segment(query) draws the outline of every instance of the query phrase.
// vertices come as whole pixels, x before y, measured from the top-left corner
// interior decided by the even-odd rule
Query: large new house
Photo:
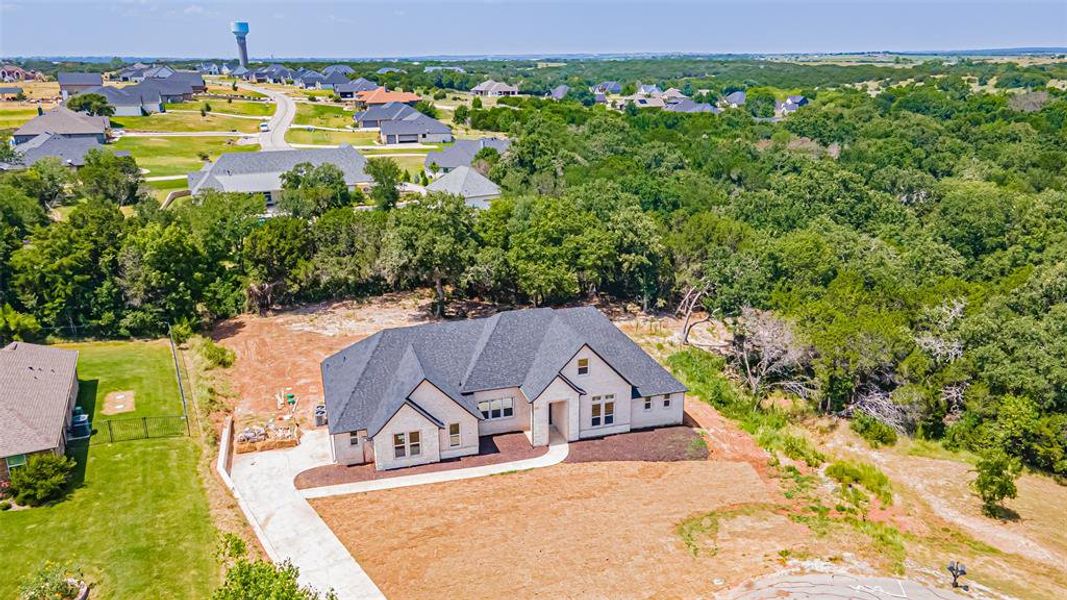
[[[468,166],[461,166],[435,180],[425,187],[428,192],[439,192],[459,196],[463,198],[468,206],[478,209],[485,209],[489,207],[490,201],[500,196],[500,188],[496,184],[474,169]]]
[[[488,137],[475,140],[456,140],[454,144],[440,151],[430,152],[424,160],[424,168],[428,176],[433,177],[447,173],[461,166],[470,166],[478,152],[485,148],[492,148],[502,155],[510,148],[511,142],[506,139]]]
[[[77,366],[78,352],[21,342],[13,342],[0,350],[0,417],[0,481],[8,480],[11,470],[25,465],[29,456],[40,453],[64,454],[78,391]]]
[[[420,96],[412,92],[392,91],[384,87],[379,87],[369,90],[362,91],[355,93],[353,99],[357,107],[362,108],[368,108],[374,106],[395,103],[414,105],[421,100]]]
[[[427,143],[447,143],[453,141],[452,131],[447,125],[420,112],[416,112],[401,119],[389,120],[381,123],[379,131],[379,137],[382,144]]]
[[[92,116],[85,113],[73,111],[63,106],[57,106],[48,111],[38,108],[39,114],[16,130],[12,135],[12,142],[17,145],[25,143],[44,133],[71,138],[87,137],[96,139],[100,143],[106,143],[110,127],[110,122],[107,116]]]
[[[471,93],[477,96],[495,97],[508,96],[514,96],[519,94],[518,88],[503,82],[497,82],[491,79],[477,85],[471,89]]]
[[[0,161],[0,171],[17,170],[31,167],[39,161],[45,158],[54,158],[58,160],[65,166],[76,169],[84,165],[87,153],[92,150],[105,147],[94,137],[66,137],[50,133],[43,133],[25,142],[14,146],[13,149],[18,157],[16,162],[8,163]],[[113,152],[117,156],[130,156],[128,151]]]
[[[71,95],[79,93],[87,89],[100,86],[104,83],[101,73],[67,72],[61,72],[57,74],[57,78],[60,88],[61,96],[65,99]]]
[[[686,388],[594,307],[556,309],[540,308],[505,312],[486,318],[446,322],[383,330],[323,360],[321,367],[333,460],[342,465],[372,463],[380,470],[424,464],[479,453],[479,437],[511,432],[524,432],[533,446],[546,446],[554,436],[570,441],[627,432],[636,429],[681,424]]]
[[[281,197],[282,189],[281,176],[299,164],[306,163],[316,166],[328,163],[337,166],[343,173],[345,182],[349,189],[369,185],[372,179],[365,171],[366,159],[349,144],[334,148],[323,148],[231,153],[222,154],[216,161],[205,164],[201,170],[187,174],[189,191],[193,196],[204,190],[215,190],[225,192],[258,193],[265,195],[268,207],[272,207]]]

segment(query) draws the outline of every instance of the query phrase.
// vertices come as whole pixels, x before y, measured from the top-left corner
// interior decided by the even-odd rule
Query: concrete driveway
[[[284,93],[269,89],[245,84],[238,84],[238,87],[267,95],[276,105],[276,111],[269,121],[270,130],[259,134],[261,149],[266,151],[291,149],[290,145],[285,141],[285,134],[292,125],[296,112],[296,102]]]

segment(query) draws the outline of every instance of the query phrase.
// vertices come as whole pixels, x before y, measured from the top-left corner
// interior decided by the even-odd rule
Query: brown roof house
[[[25,465],[30,455],[41,453],[64,454],[66,447],[67,437],[78,392],[77,366],[78,352],[22,342],[13,342],[0,350],[0,416],[0,481],[7,480],[10,470]]]

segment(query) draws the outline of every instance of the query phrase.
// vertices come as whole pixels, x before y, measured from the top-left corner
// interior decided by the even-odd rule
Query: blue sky
[[[252,57],[366,57],[432,55],[669,52],[752,53],[957,49],[1035,46],[1067,46],[1067,0],[839,0],[830,2],[815,0],[645,0],[483,0],[479,1],[423,0],[273,1],[151,0],[0,0],[0,55],[128,55],[170,57],[229,57],[235,55],[229,20],[250,21],[249,50]]]

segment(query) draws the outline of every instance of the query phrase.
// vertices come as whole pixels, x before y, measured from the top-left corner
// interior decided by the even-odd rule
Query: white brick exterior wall
[[[440,461],[439,432],[438,426],[409,405],[405,403],[373,439],[375,462],[377,470],[384,470],[436,462]],[[421,440],[421,453],[417,456],[394,457],[393,434],[419,431]]]

